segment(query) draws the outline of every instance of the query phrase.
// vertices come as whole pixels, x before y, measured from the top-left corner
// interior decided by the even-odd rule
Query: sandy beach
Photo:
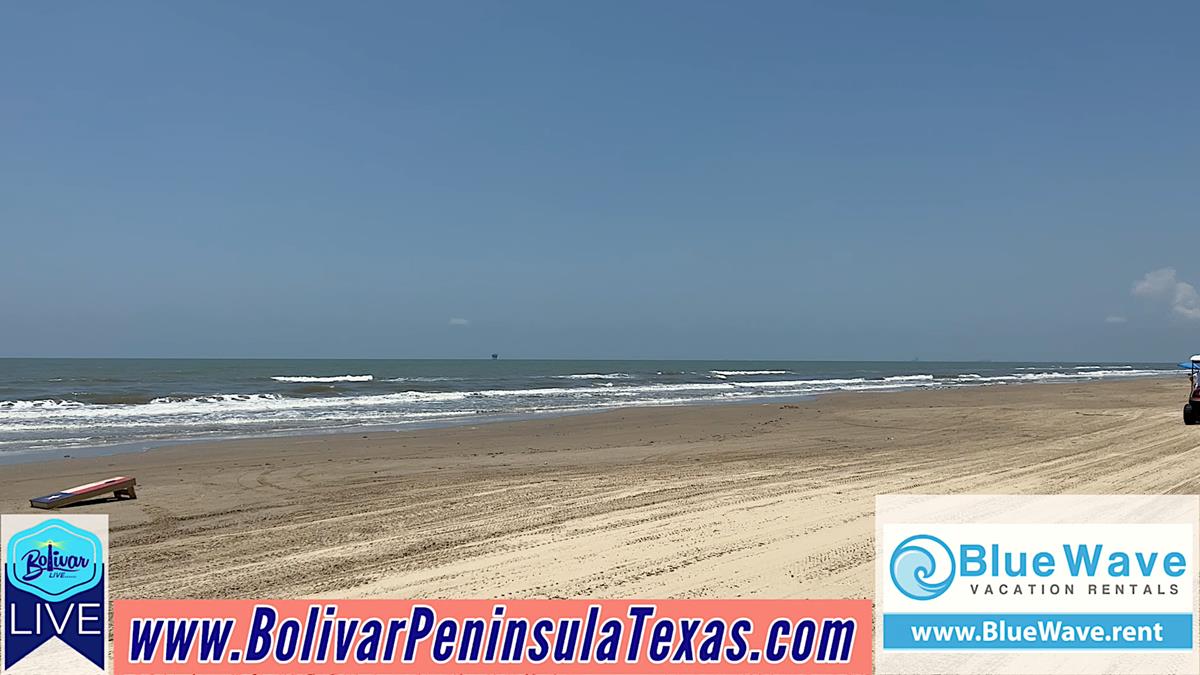
[[[112,594],[116,598],[368,597],[872,597],[874,496],[883,493],[1200,493],[1200,431],[1179,421],[1185,387],[1175,378],[1117,382],[1002,386],[894,393],[836,394],[801,403],[629,409],[595,414],[444,429],[256,439],[169,447],[145,452],[0,467],[0,511],[30,512],[26,499],[118,473],[138,477],[140,500],[79,506],[68,512],[111,514]]]

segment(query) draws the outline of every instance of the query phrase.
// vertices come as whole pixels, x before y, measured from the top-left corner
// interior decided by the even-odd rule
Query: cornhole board
[[[111,493],[118,499],[136,499],[136,478],[119,476],[104,480],[67,489],[50,495],[30,499],[30,507],[44,509],[55,509],[82,501],[96,498]]]

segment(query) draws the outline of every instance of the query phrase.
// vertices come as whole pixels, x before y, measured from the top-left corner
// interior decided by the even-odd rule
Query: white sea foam
[[[412,392],[342,397],[311,397],[305,398],[285,397],[274,394],[219,394],[184,399],[172,398],[159,398],[144,404],[101,405],[66,402],[54,407],[2,407],[4,402],[0,402],[0,419],[6,420],[45,418],[76,418],[84,420],[108,420],[214,414],[229,412],[244,413],[290,410],[298,411],[343,408],[349,409],[421,402],[463,400],[469,395],[465,392]]]
[[[729,383],[658,383],[642,385],[617,385],[603,389],[574,387],[554,387],[523,389],[499,389],[471,392],[469,395],[494,398],[501,397],[541,397],[564,396],[589,396],[593,393],[614,394],[636,394],[681,391],[711,391],[732,389],[734,385]]]
[[[252,403],[262,401],[277,401],[282,399],[278,394],[217,394],[190,398],[168,397],[161,397],[153,399],[148,405],[193,404],[247,403]]]
[[[413,377],[398,377],[384,380],[388,382],[433,382],[456,381],[461,381],[465,379],[461,377],[444,377],[422,376],[415,376]]]
[[[1116,369],[1087,370],[1072,372],[1065,372],[1053,371],[1018,375],[1022,379],[1087,379],[1137,377],[1171,374],[1176,371],[1136,369],[1123,369]]]
[[[598,394],[621,394],[636,395],[655,392],[688,391],[705,391],[731,388],[731,385],[706,383],[686,384],[656,384],[640,386],[617,386],[600,390],[590,388],[562,387],[445,392],[410,391],[371,395],[312,397],[286,397],[275,394],[220,394],[189,398],[159,398],[143,404],[100,405],[69,401],[0,401],[0,420],[11,422],[22,420],[69,419],[81,422],[115,422],[141,419],[288,412],[307,415],[321,410],[343,410],[356,415],[368,409],[461,401],[473,398],[588,398]]]
[[[631,374],[619,373],[610,373],[606,374],[592,373],[562,375],[552,376],[557,379],[571,379],[594,380],[605,380],[628,379],[633,378]]]
[[[11,400],[0,401],[0,411],[19,410],[50,410],[79,407],[85,405],[81,402],[70,400],[42,399],[38,400]]]
[[[709,372],[718,376],[728,377],[729,376],[744,376],[767,375],[780,375],[789,374],[791,371],[783,370],[713,370]]]
[[[818,387],[835,387],[868,382],[865,378],[833,378],[829,379],[801,380],[784,380],[749,382],[729,382],[731,386],[742,388],[759,389],[797,388],[798,389]]]
[[[1072,380],[1076,381],[1111,378],[1125,378],[1159,376],[1173,374],[1175,371],[1163,370],[1139,369],[1112,369],[1108,370],[1074,370],[1070,372],[1055,371],[1025,372],[1007,375],[989,376],[981,376],[977,374],[965,374],[956,376],[955,380],[981,383],[1028,382],[1064,380]]]
[[[270,379],[281,382],[296,383],[323,383],[346,382],[368,382],[373,380],[373,375],[367,374],[365,375],[316,376],[274,376]]]

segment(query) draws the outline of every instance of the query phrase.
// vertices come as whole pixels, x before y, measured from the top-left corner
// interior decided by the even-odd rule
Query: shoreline
[[[585,415],[597,415],[622,410],[696,408],[719,406],[761,405],[783,403],[798,403],[841,395],[892,395],[913,392],[1002,387],[1083,385],[1153,379],[1171,379],[1172,375],[1141,375],[1122,380],[1041,381],[959,385],[955,387],[906,387],[898,385],[895,389],[875,389],[868,391],[838,390],[797,395],[762,396],[741,400],[702,400],[680,404],[637,404],[555,409],[522,413],[491,413],[457,416],[408,423],[366,424],[337,427],[254,432],[245,434],[150,439],[101,445],[86,445],[0,452],[0,467],[49,462],[66,459],[93,458],[153,452],[169,448],[242,441],[336,436],[369,433],[419,431],[501,423],[528,421]]]
[[[0,511],[31,514],[27,499],[100,478],[123,474],[138,478],[138,501],[90,503],[63,513],[108,513],[112,540],[112,593],[114,598],[397,597],[872,597],[874,495],[891,493],[1094,494],[1194,494],[1200,491],[1200,432],[1179,420],[1184,393],[1176,380],[1149,378],[1128,381],[828,395],[802,402],[622,409],[592,414],[446,428],[200,443],[137,453],[9,465],[0,472]]]
[[[750,400],[723,400],[701,401],[684,404],[633,405],[589,408],[559,409],[517,414],[498,413],[475,416],[463,416],[402,424],[359,425],[324,429],[305,429],[226,436],[156,439],[98,446],[76,446],[11,452],[9,458],[0,452],[0,466],[36,464],[67,459],[98,458],[128,454],[139,454],[180,447],[246,441],[259,441],[348,436],[365,433],[398,433],[506,423],[533,421],[577,416],[598,415],[624,410],[697,408],[717,406],[739,406],[778,403],[796,403],[811,400],[828,394],[812,394],[801,396],[762,397]],[[29,455],[54,454],[67,453],[61,456],[33,457]],[[909,390],[871,392],[876,393],[902,393]]]

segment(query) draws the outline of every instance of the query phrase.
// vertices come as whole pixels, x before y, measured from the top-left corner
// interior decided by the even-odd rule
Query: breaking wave
[[[779,400],[838,392],[882,392],[1047,382],[1080,382],[1178,374],[1174,371],[1147,365],[1001,364],[959,364],[927,362],[910,366],[803,364],[790,368],[721,367],[719,363],[670,367],[632,362],[576,364],[558,369],[540,362],[528,369],[492,366],[474,369],[458,364],[441,373],[424,363],[419,370],[387,372],[385,364],[370,367],[375,374],[354,374],[362,366],[348,363],[326,369],[348,375],[270,375],[270,370],[229,375],[229,367],[207,380],[164,377],[161,371],[146,379],[103,374],[66,377],[66,384],[46,385],[48,374],[37,373],[27,386],[6,384],[7,400],[0,400],[0,455],[8,451],[120,443],[143,440],[210,437],[233,434],[292,433],[373,425],[393,426],[493,416],[517,416],[643,406],[664,406],[729,401]],[[371,383],[353,387],[334,387],[338,383]]]
[[[315,376],[274,376],[270,379],[280,382],[295,383],[324,383],[347,382],[369,382],[373,380],[373,375],[368,374],[366,375]]]
[[[767,375],[780,375],[789,374],[791,371],[783,370],[711,370],[710,373],[721,376],[744,376]]]
[[[626,373],[611,373],[607,374],[589,373],[578,374],[558,375],[552,377],[559,379],[595,380],[608,380],[629,379],[634,376]]]

